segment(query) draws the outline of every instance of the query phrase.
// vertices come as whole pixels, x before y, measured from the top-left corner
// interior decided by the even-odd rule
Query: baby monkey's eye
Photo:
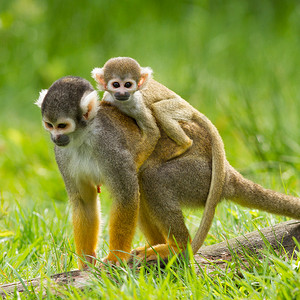
[[[57,125],[58,128],[63,129],[67,127],[67,124],[63,123],[61,123]]]
[[[114,88],[119,88],[120,86],[121,85],[117,82],[115,82],[112,84]]]
[[[129,88],[133,85],[132,84],[131,82],[126,82],[124,85],[124,87]]]

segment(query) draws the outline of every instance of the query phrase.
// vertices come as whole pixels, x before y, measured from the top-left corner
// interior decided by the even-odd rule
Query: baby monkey
[[[210,189],[204,210],[203,217],[195,238],[192,243],[192,248],[194,252],[198,250],[204,241],[211,225],[213,219],[216,206],[221,199],[222,192],[225,179],[225,162],[226,160],[223,142],[217,130],[210,120],[178,95],[152,78],[152,69],[148,67],[141,67],[137,61],[128,57],[117,57],[108,60],[102,68],[95,68],[92,72],[92,76],[98,84],[98,88],[105,91],[103,100],[109,102],[136,121],[143,134],[143,140],[147,139],[148,144],[152,146],[153,151],[160,137],[160,133],[156,121],[166,133],[177,145],[176,149],[169,158],[174,158],[186,152],[192,145],[193,141],[189,138],[181,127],[180,122],[195,120],[209,132],[212,145],[212,175]],[[142,142],[140,152],[145,154],[143,150],[143,144]],[[146,154],[149,156],[151,152]],[[145,161],[145,157],[141,160]]]
[[[106,62],[103,68],[95,68],[92,72],[92,76],[96,81],[100,90],[107,91],[104,95],[103,100],[111,103],[115,106],[119,108],[122,112],[135,119],[139,127],[142,131],[144,139],[150,139],[153,143],[153,149],[156,144],[160,136],[160,134],[156,123],[155,118],[171,139],[176,142],[179,147],[173,155],[173,157],[179,156],[192,146],[192,141],[185,133],[177,121],[190,119],[190,112],[185,112],[184,107],[187,103],[169,89],[152,79],[152,70],[148,67],[142,68],[134,59],[127,57],[118,57],[110,59]]]

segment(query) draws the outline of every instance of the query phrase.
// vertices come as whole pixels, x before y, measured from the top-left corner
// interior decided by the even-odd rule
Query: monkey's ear
[[[99,90],[106,90],[106,85],[107,87],[104,77],[104,72],[103,68],[94,68],[91,73],[92,78],[98,83],[98,86]]]
[[[144,89],[147,84],[147,83],[152,76],[153,71],[152,70],[150,67],[141,67],[141,77],[138,83],[138,89]]]
[[[81,97],[80,105],[81,111],[82,109],[83,116],[86,120],[90,120],[94,118],[96,115],[99,108],[99,105],[98,100],[99,100],[98,96],[97,91],[93,91],[88,94],[84,94],[82,98]]]
[[[40,91],[39,96],[39,97],[34,104],[38,106],[40,109],[41,107],[43,102],[46,95],[48,91],[48,90],[43,89],[43,90]]]

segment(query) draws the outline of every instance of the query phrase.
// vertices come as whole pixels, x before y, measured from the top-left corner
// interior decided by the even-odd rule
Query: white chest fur
[[[145,106],[142,95],[138,90],[137,92],[135,92],[133,96],[131,96],[129,100],[123,101],[118,101],[116,100],[107,92],[104,93],[103,100],[109,102],[116,107],[129,116],[135,119],[139,119],[144,117]]]
[[[84,143],[79,146],[75,146],[65,149],[65,154],[68,162],[65,171],[69,173],[69,176],[73,178],[77,181],[80,180],[84,180],[92,182],[95,186],[101,184],[101,167],[97,158],[93,150],[94,148],[90,143]]]

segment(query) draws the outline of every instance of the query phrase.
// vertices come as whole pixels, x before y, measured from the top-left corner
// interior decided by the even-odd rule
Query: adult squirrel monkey
[[[191,239],[182,214],[181,206],[199,207],[205,205],[211,187],[213,164],[213,142],[208,129],[200,122],[193,120],[181,123],[183,130],[193,141],[191,148],[176,159],[172,159],[174,143],[163,130],[155,148],[152,153],[138,170],[139,156],[136,149],[143,139],[139,128],[134,120],[121,112],[115,107],[104,101],[99,102],[97,94],[89,82],[81,78],[69,76],[55,81],[50,88],[41,92],[36,104],[41,108],[43,123],[55,145],[55,157],[64,181],[72,207],[74,232],[76,251],[80,257],[84,257],[90,262],[94,261],[99,232],[100,216],[100,206],[97,197],[97,185],[106,185],[112,196],[112,206],[109,224],[109,253],[105,260],[113,263],[130,258],[131,245],[137,223],[145,235],[149,248],[138,248],[135,252],[140,258],[152,259],[157,253],[163,258],[168,258],[170,248],[175,252],[184,250]],[[254,208],[299,219],[300,215],[300,199],[267,189],[246,179],[225,160],[225,181],[221,197],[232,200],[247,207]],[[145,152],[153,146],[145,140]],[[80,266],[85,267],[84,263],[80,261]],[[192,250],[198,250],[195,245]]]

